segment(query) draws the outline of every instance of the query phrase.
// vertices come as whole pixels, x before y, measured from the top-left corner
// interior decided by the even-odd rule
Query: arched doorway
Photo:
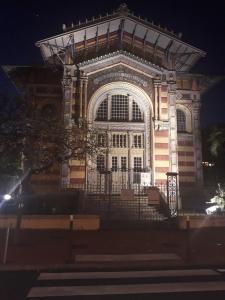
[[[146,92],[139,87],[129,83],[119,81],[104,85],[97,90],[92,96],[89,102],[88,109],[88,121],[92,127],[99,131],[98,135],[99,145],[103,151],[95,158],[88,158],[87,175],[88,173],[87,181],[88,187],[107,192],[117,193],[124,188],[134,188],[138,186],[146,186],[152,184],[152,171],[153,167],[152,152],[152,103],[150,98]]]

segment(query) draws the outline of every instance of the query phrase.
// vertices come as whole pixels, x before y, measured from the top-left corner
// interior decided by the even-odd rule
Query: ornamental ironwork
[[[165,175],[167,175],[167,198],[168,204],[170,211],[170,216],[172,217],[176,217],[178,213],[178,191],[177,176],[178,174],[174,172],[169,172]]]

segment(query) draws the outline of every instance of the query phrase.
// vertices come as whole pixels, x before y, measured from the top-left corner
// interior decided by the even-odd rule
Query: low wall
[[[223,217],[222,215],[220,216],[198,215],[184,215],[178,217],[178,224],[180,229],[186,229],[188,226],[188,222],[189,224],[189,228],[193,228],[212,227],[225,227],[225,214]]]
[[[73,230],[100,230],[100,217],[97,215],[74,215],[72,219],[70,215],[42,215],[44,216],[38,215],[23,215],[22,217],[21,224],[20,228],[25,229],[69,229],[73,221]],[[17,216],[13,215],[5,215],[0,217],[0,228],[5,228],[10,227],[15,229],[17,221]]]

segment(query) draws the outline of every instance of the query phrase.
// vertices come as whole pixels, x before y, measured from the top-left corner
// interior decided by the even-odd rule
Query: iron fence
[[[113,220],[120,221],[124,220],[137,221],[161,221],[168,220],[177,216],[177,211],[178,207],[177,202],[177,180],[173,180],[172,184],[166,185],[164,181],[162,184],[152,185],[152,178],[150,170],[142,169],[132,169],[126,170],[118,169],[109,171],[103,170],[100,171],[96,170],[88,170],[86,186],[79,187],[83,190],[83,196],[81,201],[80,210],[86,214],[96,214],[100,215],[102,220]],[[76,185],[69,184],[66,188],[66,190],[70,190],[80,188]],[[170,175],[176,176],[176,174],[170,173]]]

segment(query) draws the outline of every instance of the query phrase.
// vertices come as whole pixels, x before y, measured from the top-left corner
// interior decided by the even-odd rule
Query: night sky
[[[34,65],[43,64],[42,58],[39,49],[35,47],[35,42],[39,40],[62,32],[62,24],[76,24],[79,20],[84,21],[86,17],[89,19],[95,16],[103,15],[107,12],[111,12],[117,8],[122,1],[117,0],[111,1],[92,1],[88,0],[78,1],[74,0],[60,1],[43,0],[13,1],[8,0],[1,3],[0,16],[0,30],[1,46],[0,65]],[[207,52],[207,56],[200,61],[193,70],[196,72],[208,75],[225,76],[225,1],[221,0],[208,1],[196,0],[188,0],[184,1],[172,0],[141,0],[137,1],[126,1],[130,10],[139,15],[176,32],[183,32],[182,40]],[[225,122],[225,80],[223,80],[209,91],[202,99],[202,127],[217,122]],[[15,92],[1,69],[0,74],[0,93],[14,94]]]

